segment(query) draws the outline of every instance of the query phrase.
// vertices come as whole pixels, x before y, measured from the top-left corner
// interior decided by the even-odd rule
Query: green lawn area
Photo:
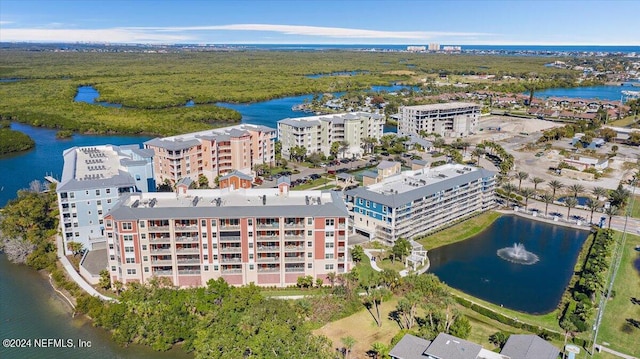
[[[613,126],[620,127],[624,127],[628,126],[632,124],[636,121],[634,116],[628,116],[628,117],[608,123],[608,125]]]
[[[325,185],[324,187],[328,186],[331,182],[331,181],[323,177],[304,184],[298,185],[297,185],[291,189],[294,190],[305,190],[319,186],[321,186]]]
[[[503,214],[491,211],[493,212],[487,212],[466,220],[458,224],[423,238],[417,241],[427,250],[464,240],[483,231],[498,218]]]
[[[634,267],[634,261],[640,260],[640,252],[634,250],[635,246],[640,245],[640,236],[631,235],[627,235],[626,242],[623,255],[614,285],[615,297],[606,304],[605,310],[598,337],[598,343],[608,342],[610,348],[624,353],[636,356],[640,356],[640,345],[637,344],[640,340],[640,329],[634,327],[630,325],[626,324],[626,319],[631,319],[640,320],[640,305],[635,305],[631,302],[631,298],[635,298],[640,299],[640,274]],[[622,233],[616,232],[616,238],[620,237]]]
[[[638,218],[640,218],[640,196],[635,196],[635,198],[632,209],[631,210],[631,217]]]

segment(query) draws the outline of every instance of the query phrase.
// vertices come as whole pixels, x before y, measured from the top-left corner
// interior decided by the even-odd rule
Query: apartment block
[[[278,137],[282,145],[282,156],[289,156],[291,147],[302,146],[306,149],[307,156],[317,151],[329,157],[331,147],[334,142],[347,141],[350,147],[342,155],[349,158],[362,156],[363,150],[363,140],[369,137],[378,139],[382,137],[385,120],[384,115],[362,112],[347,113],[284,119],[278,122]]]
[[[168,180],[174,184],[183,178],[188,178],[197,182],[200,175],[204,175],[212,187],[216,177],[224,175],[234,170],[251,175],[255,165],[264,164],[272,164],[275,160],[275,146],[276,130],[268,127],[257,125],[244,124],[234,126],[162,138],[156,138],[144,143],[145,148],[154,150],[154,168],[157,182],[162,183]]]
[[[480,116],[481,105],[473,103],[459,102],[452,102],[450,103],[443,103],[426,105],[410,106],[402,106],[400,110],[398,124],[398,134],[402,135],[419,134],[424,131],[426,133],[434,133],[444,137],[463,137],[472,133],[476,130]]]
[[[122,194],[143,191],[155,191],[155,185],[153,169],[153,152],[145,149],[140,149],[138,145],[120,146],[105,145],[90,147],[74,147],[64,151],[64,165],[61,180],[56,189],[60,216],[60,222],[65,249],[69,255],[66,243],[71,242],[81,242],[85,248],[90,250],[99,245],[105,244],[103,217],[116,203]]]
[[[494,191],[496,173],[479,168],[456,164],[448,164],[439,167],[405,171],[385,178],[381,182],[347,191],[346,196],[347,206],[349,210],[352,230],[371,239],[376,238],[391,243],[400,238],[414,239],[471,214],[487,210],[495,206]]]
[[[233,286],[253,283],[257,285],[282,287],[296,284],[299,276],[311,276],[327,283],[328,272],[344,273],[350,270],[351,263],[347,251],[348,238],[347,227],[348,212],[341,196],[334,191],[289,191],[289,181],[280,181],[277,188],[263,189],[247,189],[228,187],[224,189],[194,190],[180,185],[176,193],[132,193],[122,199],[105,217],[105,225],[108,242],[109,269],[112,281],[133,282],[145,282],[154,277],[168,277],[176,287],[203,286],[208,280],[222,278]]]

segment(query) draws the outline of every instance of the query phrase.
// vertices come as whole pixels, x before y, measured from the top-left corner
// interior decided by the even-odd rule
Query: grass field
[[[615,292],[615,297],[606,304],[605,310],[597,341],[600,345],[604,342],[609,343],[608,347],[617,351],[636,356],[640,356],[640,329],[634,327],[626,323],[626,319],[631,319],[640,320],[640,305],[635,305],[631,302],[631,298],[635,298],[640,299],[640,273],[634,267],[634,261],[640,261],[640,252],[634,250],[635,246],[640,245],[640,236],[628,235],[626,241],[622,259],[613,288]],[[619,238],[622,234],[616,231],[616,238]]]
[[[498,218],[502,215],[497,212],[487,212],[466,220],[449,228],[423,238],[417,241],[427,250],[464,240],[483,231],[485,229]]]
[[[608,123],[608,125],[612,126],[621,127],[625,127],[630,125],[637,121],[636,120],[634,116],[628,116],[628,117]]]
[[[640,218],[640,196],[635,196],[635,199],[633,203],[633,206],[631,210],[631,217],[638,218]]]

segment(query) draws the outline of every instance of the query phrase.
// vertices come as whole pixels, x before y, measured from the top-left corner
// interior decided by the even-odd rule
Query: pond
[[[105,102],[96,102],[95,99],[99,98],[99,93],[94,87],[90,86],[81,86],[77,88],[77,93],[73,101],[79,102],[83,102],[91,104],[96,104],[101,106],[106,107],[122,108],[122,104],[111,103]]]
[[[587,205],[589,198],[590,197],[576,197],[577,201],[577,205],[582,206],[587,206]],[[564,203],[567,197],[561,197],[556,201]]]
[[[588,231],[555,225],[510,215],[501,217],[483,232],[467,240],[431,250],[428,254],[431,264],[430,270],[448,285],[476,297],[511,309],[534,314],[548,313],[556,308],[571,277],[579,252],[589,233]],[[537,257],[533,263],[523,264],[515,260],[505,259],[498,255],[499,250],[512,247],[519,243],[523,245],[523,249]]]

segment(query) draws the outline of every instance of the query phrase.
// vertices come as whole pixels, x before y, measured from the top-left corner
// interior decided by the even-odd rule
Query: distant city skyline
[[[170,44],[177,43],[212,44],[353,44],[426,45],[433,43],[460,45],[640,45],[640,22],[636,19],[640,11],[640,2],[619,0],[609,1],[454,1],[428,0],[388,1],[281,0],[197,1],[86,1],[2,0],[0,11],[0,42],[78,42]]]

